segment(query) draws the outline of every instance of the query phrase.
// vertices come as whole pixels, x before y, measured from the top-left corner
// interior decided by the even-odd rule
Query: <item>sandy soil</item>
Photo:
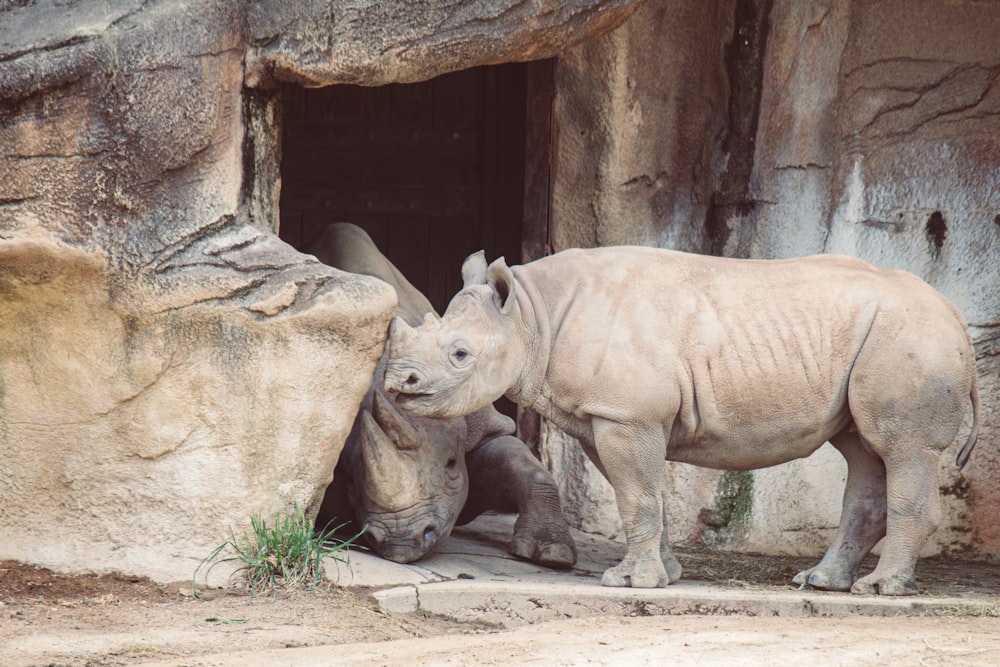
[[[807,619],[694,616],[630,616],[566,619],[510,631],[423,614],[388,614],[380,611],[366,590],[332,588],[253,597],[239,588],[208,591],[194,598],[189,581],[163,586],[143,579],[114,575],[67,576],[13,562],[0,562],[0,665],[123,665],[158,663],[174,665],[369,664],[385,665],[474,664],[517,665],[568,665],[662,664],[667,657],[673,664],[796,664],[809,660],[817,664],[997,664],[1000,659],[1000,566],[940,558],[922,560],[920,576],[925,595],[996,595],[996,601],[971,614],[968,610],[934,617]],[[809,559],[678,551],[689,578],[753,587],[782,587]]]

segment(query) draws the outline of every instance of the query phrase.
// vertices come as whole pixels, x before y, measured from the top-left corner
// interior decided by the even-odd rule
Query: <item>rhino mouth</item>
[[[433,520],[419,532],[407,531],[400,533],[386,533],[376,527],[369,526],[366,540],[376,553],[388,560],[399,563],[408,563],[416,561],[426,556],[444,539],[450,535],[451,531],[450,523],[443,526]]]
[[[417,391],[408,391],[404,392],[398,392],[396,398],[397,404],[405,404],[434,396],[436,392],[426,391],[421,392]]]

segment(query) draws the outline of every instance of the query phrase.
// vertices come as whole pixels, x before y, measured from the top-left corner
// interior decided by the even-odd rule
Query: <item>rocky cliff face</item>
[[[955,470],[953,455],[942,459],[940,476],[947,512],[933,548],[993,557],[1000,548],[1000,526],[989,510],[1000,502],[997,414],[1000,407],[1000,185],[1000,5],[977,2],[845,2],[773,0],[720,0],[716,2],[650,2],[617,31],[569,51],[557,63],[555,171],[551,238],[555,249],[613,243],[640,243],[738,257],[775,258],[836,251],[916,273],[951,298],[969,321],[977,352],[984,424],[975,456],[964,472]],[[808,460],[750,474],[719,474],[682,467],[671,467],[667,479],[677,498],[673,533],[678,539],[778,552],[819,553],[836,527],[845,469],[837,452],[822,450]],[[585,518],[606,515],[607,497],[591,484],[576,512]],[[555,460],[571,458],[555,434],[546,455]],[[587,476],[571,463],[566,479]],[[614,521],[606,521],[603,530],[615,533]]]
[[[392,290],[378,281],[341,273],[295,251],[276,238],[280,110],[273,84],[287,80],[314,86],[345,82],[372,84],[417,79],[478,64],[549,55],[620,23],[631,10],[629,2],[442,3],[432,10],[406,2],[330,2],[128,0],[113,2],[0,1],[0,555],[65,570],[119,570],[170,580],[190,577],[201,558],[246,524],[251,514],[318,506],[381,350],[394,302]]]

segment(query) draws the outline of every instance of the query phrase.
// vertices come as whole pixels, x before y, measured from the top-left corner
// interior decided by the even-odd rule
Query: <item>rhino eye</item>
[[[472,356],[468,350],[464,345],[458,344],[453,347],[450,353],[451,362],[456,366],[460,367],[465,365],[470,361]]]

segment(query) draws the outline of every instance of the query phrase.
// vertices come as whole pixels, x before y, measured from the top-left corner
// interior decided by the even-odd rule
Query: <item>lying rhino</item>
[[[936,459],[955,439],[971,398],[974,427],[958,458],[963,465],[975,443],[979,420],[974,354],[964,320],[956,308],[916,276],[836,255],[777,261],[734,260],[635,246],[566,251],[511,270],[501,258],[488,266],[481,252],[468,258],[461,269],[465,286],[452,300],[444,316],[413,329],[399,318],[391,324],[385,384],[404,411],[417,416],[456,417],[479,409],[503,395],[536,410],[577,439],[614,487],[628,542],[624,561],[603,573],[603,585],[659,588],[678,579],[682,571],[667,543],[660,491],[664,459],[726,470],[756,469],[807,456],[828,440],[845,456],[849,470],[839,531],[821,563],[797,575],[794,581],[822,589],[897,595],[915,593],[914,568],[921,547],[937,526],[940,514]],[[873,573],[857,580],[860,561],[884,535],[881,557]]]
[[[375,551],[384,557],[397,562],[411,562],[428,554],[457,524],[467,523],[488,509],[519,513],[509,548],[514,555],[553,567],[570,567],[577,555],[554,481],[522,441],[513,436],[515,423],[488,404],[464,417],[445,420],[407,417],[397,410],[392,399],[381,392],[384,358],[377,371],[373,387],[359,412],[317,521],[318,526],[352,511],[358,525],[367,526],[366,539]],[[364,230],[349,224],[334,224],[305,250],[325,263],[350,272],[376,276],[393,286],[398,296],[397,317],[415,323],[434,308],[381,253]]]

